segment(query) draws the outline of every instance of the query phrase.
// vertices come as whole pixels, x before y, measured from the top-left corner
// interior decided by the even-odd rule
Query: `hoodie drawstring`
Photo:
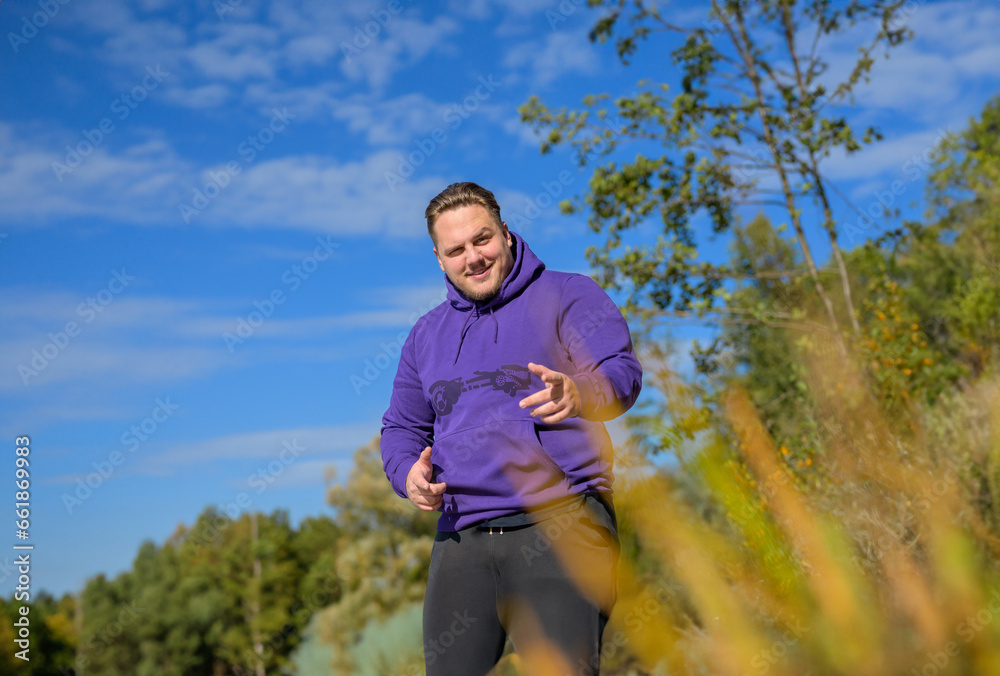
[[[460,334],[460,338],[453,364],[454,366],[457,362],[464,340],[466,333],[467,328],[469,325],[469,321],[472,317],[473,313],[473,310],[470,310],[467,315],[462,327]]]
[[[465,337],[470,326],[470,322],[474,312],[477,317],[481,316],[478,310],[470,310],[464,322],[461,330],[459,342],[454,360],[453,365],[457,364],[461,349],[463,345]],[[492,306],[488,308],[489,315],[492,319],[494,324],[494,344],[498,343],[498,337],[499,323],[495,316],[494,308]]]

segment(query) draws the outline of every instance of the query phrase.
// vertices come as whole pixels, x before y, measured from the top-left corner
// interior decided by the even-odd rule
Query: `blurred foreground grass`
[[[746,394],[736,387],[726,390],[719,405],[727,429],[702,435],[699,449],[673,474],[633,467],[619,473],[615,497],[622,527],[635,542],[623,553],[618,602],[605,635],[602,674],[832,676],[994,676],[1000,673],[1000,578],[997,565],[1000,482],[1000,381],[989,379],[940,399],[933,408],[915,406],[890,413],[869,395],[864,373],[831,350],[826,358],[814,349],[808,363],[823,441],[806,459],[773,441]],[[560,665],[553,655],[537,650],[506,658],[497,673],[538,675],[580,673],[581,665]],[[680,386],[669,388],[674,410],[692,410],[691,392]]]

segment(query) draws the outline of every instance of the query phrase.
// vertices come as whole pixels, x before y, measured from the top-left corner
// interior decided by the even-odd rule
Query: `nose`
[[[484,265],[485,259],[481,252],[474,247],[469,247],[466,253],[466,262],[467,268],[475,270],[480,268]]]

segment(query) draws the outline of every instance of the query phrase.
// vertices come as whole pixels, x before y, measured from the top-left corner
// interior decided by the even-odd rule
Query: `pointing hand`
[[[578,387],[571,377],[538,364],[529,363],[528,367],[531,372],[539,376],[545,384],[546,388],[520,401],[520,408],[526,408],[532,406],[538,406],[530,412],[532,417],[540,417],[542,422],[551,424],[579,415],[581,411],[581,399]]]

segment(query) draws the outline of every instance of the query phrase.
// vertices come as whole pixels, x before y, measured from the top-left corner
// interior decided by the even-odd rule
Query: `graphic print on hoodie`
[[[519,236],[513,234],[514,265],[496,297],[485,303],[476,303],[463,296],[446,277],[449,299],[419,319],[402,347],[390,405],[383,418],[381,445],[384,468],[396,493],[405,498],[405,477],[424,447],[431,446],[435,481],[448,483],[437,529],[452,532],[486,519],[517,513],[589,491],[611,491],[613,459],[611,442],[602,423],[632,406],[641,388],[641,368],[634,355],[627,326],[608,295],[586,275],[548,271]],[[582,415],[556,424],[544,424],[519,407],[520,400],[546,386],[526,368],[530,361],[572,376],[581,393]]]
[[[453,380],[444,380],[434,383],[429,390],[433,407],[438,415],[448,415],[463,391],[491,385],[494,390],[501,390],[513,397],[519,392],[529,388],[531,380],[531,374],[527,366],[515,365],[504,365],[499,369],[490,372],[476,371],[474,378],[468,379],[457,378]]]

